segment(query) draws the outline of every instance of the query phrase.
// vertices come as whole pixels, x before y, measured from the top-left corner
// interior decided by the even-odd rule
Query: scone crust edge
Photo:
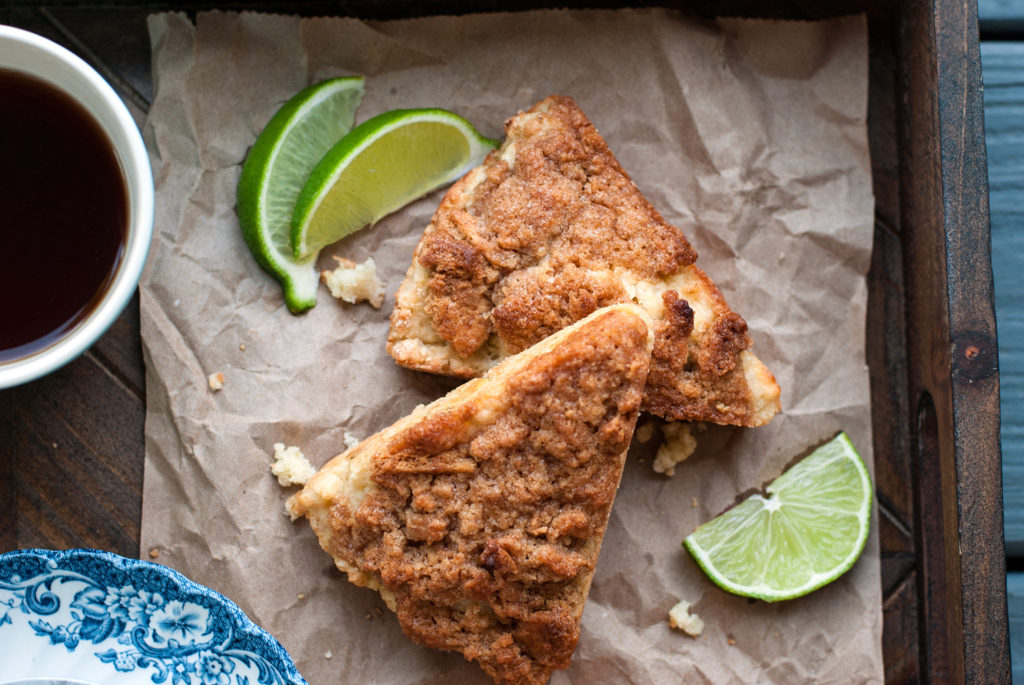
[[[386,349],[400,365],[419,370],[468,378],[480,375],[503,358],[596,308],[618,302],[636,302],[657,321],[663,319],[662,294],[673,289],[697,314],[687,342],[679,341],[672,353],[686,359],[679,369],[652,368],[645,410],[670,420],[704,421],[745,426],[764,425],[781,409],[779,388],[773,376],[751,351],[745,322],[730,309],[712,281],[693,262],[697,256],[679,229],[666,223],[637,189],[578,106],[569,98],[554,95],[508,121],[506,142],[449,190],[416,248],[413,261],[396,297]],[[582,216],[609,202],[632,228],[643,227],[642,239],[659,248],[600,250],[593,223],[581,220],[548,232],[526,231],[526,237],[514,237],[516,220],[528,227],[563,210],[566,215]],[[492,201],[506,187],[543,181],[554,187],[575,173],[580,165],[593,172],[581,208],[560,199],[546,214],[517,216],[508,197]],[[709,328],[726,315],[730,324],[713,331]],[[527,206],[544,206],[531,195]],[[546,189],[522,192],[543,196]]]
[[[545,683],[553,670],[568,667],[578,636],[580,619],[641,400],[653,342],[649,317],[636,305],[619,305],[601,310],[519,355],[508,358],[484,377],[470,382],[330,461],[294,499],[292,514],[308,516],[323,546],[355,583],[390,592],[403,630],[417,641],[441,649],[455,649],[479,663],[498,683]],[[437,526],[430,513],[443,510],[444,472],[456,483],[470,478],[474,458],[478,469],[501,463],[500,503],[517,502],[504,529],[498,524],[473,534],[472,526],[510,516],[501,506]],[[458,576],[457,586],[466,594],[459,614],[448,605],[425,604],[426,598],[448,598],[453,586],[442,580],[422,585],[423,569],[412,562],[417,550],[434,545],[453,545],[475,550],[460,563],[431,570],[434,579]],[[369,463],[372,473],[370,490],[353,512],[336,482],[356,471],[352,462]],[[402,521],[401,535],[359,552],[358,528],[397,514]],[[485,626],[486,645],[459,637],[455,618]],[[516,451],[523,440],[545,445],[546,457],[534,459]],[[570,450],[557,434],[566,429],[579,438]],[[505,632],[487,633],[496,617],[511,627]],[[432,489],[420,487],[424,469],[434,471]],[[402,491],[413,504],[394,506],[394,493]],[[468,498],[458,506],[461,512],[486,500]],[[418,538],[411,550],[396,543],[399,537]],[[474,486],[488,487],[493,477],[486,475]],[[551,484],[534,474],[550,469]],[[528,498],[531,491],[544,495],[536,503]],[[617,379],[600,377],[613,369]]]

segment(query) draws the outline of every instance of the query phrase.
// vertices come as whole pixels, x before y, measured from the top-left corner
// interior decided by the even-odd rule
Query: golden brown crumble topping
[[[425,410],[413,423],[398,424],[329,463],[297,499],[295,514],[308,514],[326,550],[344,567],[376,576],[391,595],[402,628],[410,637],[428,646],[462,652],[500,683],[537,684],[546,682],[552,670],[567,668],[578,638],[580,618],[643,394],[652,342],[646,317],[638,307],[618,306],[601,312],[492,370],[484,379],[463,386]],[[349,468],[341,462],[364,458],[371,449],[370,487],[353,512],[348,497],[323,497],[318,480],[328,483],[331,471]],[[325,524],[318,526],[317,506],[326,508]]]
[[[397,296],[388,348],[398,362],[411,368],[467,376],[478,375],[497,359],[518,352],[602,306],[635,300],[664,324],[657,329],[663,356],[678,358],[652,369],[645,409],[672,420],[696,420],[747,425],[765,424],[778,409],[778,388],[767,369],[746,351],[751,345],[744,321],[730,309],[710,279],[694,265],[697,255],[681,231],[667,222],[638,190],[579,107],[568,97],[552,96],[506,122],[506,143],[449,190],[418,245],[413,265]],[[678,316],[660,312],[660,295],[673,290],[700,314],[683,335],[673,329]],[[691,359],[701,368],[699,374],[673,374]],[[756,364],[740,364],[742,354],[747,354]]]

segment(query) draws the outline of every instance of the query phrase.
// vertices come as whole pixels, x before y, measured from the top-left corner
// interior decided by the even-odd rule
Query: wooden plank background
[[[119,458],[115,455],[143,453],[144,378],[139,327],[139,307],[137,294],[109,331],[85,354],[46,378],[12,389],[0,390],[0,534],[0,550],[33,547],[55,548],[98,547],[130,557],[137,557],[141,506],[142,460]],[[112,23],[107,13],[73,8],[20,7],[9,4],[0,8],[0,22],[38,33],[69,48],[90,62],[119,92],[141,128],[151,99],[146,8],[118,7],[118,21]]]
[[[144,380],[139,337],[137,297],[113,327],[87,354],[48,378],[0,394],[0,455],[11,455],[10,459],[0,458],[0,550],[37,546],[59,548],[96,545],[130,557],[137,555],[138,524],[141,507],[141,461],[129,470],[104,455],[142,452]],[[984,77],[992,224],[992,247],[1000,352],[1005,528],[1009,570],[1007,581],[1014,677],[1024,682],[1024,0],[978,0]],[[110,21],[106,13],[58,2],[50,9],[25,4],[0,6],[0,22],[32,30],[67,46],[90,61],[117,88],[141,124],[152,96],[145,18],[151,7],[116,6],[117,21]],[[85,412],[99,396],[110,409],[99,423]],[[72,505],[61,495],[73,488],[87,493]]]
[[[979,0],[981,50],[985,95],[986,138],[989,172],[992,254],[998,332],[1001,393],[1001,429],[1004,499],[1004,529],[1007,557],[1007,593],[1013,678],[1024,683],[1024,0]]]

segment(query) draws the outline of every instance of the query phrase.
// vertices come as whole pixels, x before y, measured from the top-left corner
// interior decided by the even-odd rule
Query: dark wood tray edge
[[[1001,461],[999,435],[999,383],[991,258],[982,84],[976,2],[907,2],[900,21],[901,161],[901,216],[906,294],[906,343],[911,451],[916,486],[915,508],[917,552],[921,678],[935,682],[1010,682],[1003,538]]]

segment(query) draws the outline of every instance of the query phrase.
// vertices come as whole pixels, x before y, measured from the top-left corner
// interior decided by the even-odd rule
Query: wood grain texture
[[[705,16],[721,13],[807,19],[868,10],[871,41],[869,127],[878,221],[869,285],[868,355],[871,371],[874,441],[885,598],[883,642],[887,682],[952,681],[998,682],[1008,672],[1003,598],[992,587],[1002,578],[992,558],[994,544],[982,544],[1000,510],[992,490],[991,395],[998,378],[986,374],[994,347],[994,328],[986,330],[986,294],[968,277],[987,274],[976,241],[988,242],[979,184],[977,148],[980,125],[973,72],[977,65],[972,5],[914,0],[904,5],[874,0],[819,3],[808,0],[666,3]],[[102,546],[136,556],[141,487],[144,373],[139,352],[137,299],[105,337],[84,357],[50,378],[0,395],[0,550],[33,544]],[[43,12],[29,2],[0,8],[0,20],[29,28],[62,42],[92,61],[120,90],[140,123],[152,93],[144,18],[149,11],[213,9],[216,1],[136,6],[131,0],[111,0],[100,7],[69,0],[49,3]],[[399,0],[387,3],[351,0],[337,4],[320,1],[257,5],[261,9],[307,14],[358,14],[381,19],[416,14],[510,9],[509,3],[492,0]],[[978,572],[960,568],[958,550],[964,536],[983,556]],[[969,346],[981,340],[979,364],[956,364],[949,352],[952,345]],[[947,261],[963,253],[967,262],[947,287]],[[563,2],[578,7],[622,6],[620,1]],[[981,526],[960,533],[979,507]],[[963,232],[948,245],[939,239],[956,226]],[[544,0],[512,3],[522,9],[549,5]],[[983,310],[977,321],[963,313],[971,305]],[[954,433],[971,433],[977,424],[988,441]],[[969,508],[957,505],[962,490]],[[961,407],[973,423],[961,422]],[[966,330],[981,337],[959,337]]]
[[[898,56],[895,46],[898,37],[895,13],[889,8],[880,8],[868,14],[869,62],[868,133],[871,155],[873,190],[877,215],[883,226],[898,235],[900,224],[900,162],[897,118],[899,109],[900,95],[897,88],[899,71]],[[883,265],[889,273],[902,270],[898,260]],[[883,251],[887,255],[892,252],[887,245]],[[900,284],[898,297],[902,297],[902,285]]]
[[[904,93],[901,111],[901,206],[907,299],[908,372],[911,378],[912,405],[907,420],[912,423],[914,464],[917,567],[921,680],[949,682],[950,659],[955,660],[954,669],[963,672],[959,630],[952,632],[951,626],[959,626],[959,615],[949,616],[945,609],[958,610],[960,593],[947,589],[945,541],[951,527],[956,534],[955,479],[950,468],[943,471],[937,450],[931,396],[922,397],[921,380],[932,368],[924,359],[949,336],[941,278],[944,274],[941,241],[936,238],[943,234],[939,204],[941,196],[937,133],[937,104],[929,93],[936,78],[932,12],[928,3],[914,2],[904,7],[902,26],[900,90]],[[928,383],[941,392],[941,380],[937,378]],[[943,492],[943,481],[951,484]]]
[[[875,455],[875,475],[879,504],[888,510],[899,526],[912,533],[914,515],[912,489],[913,485],[908,425],[905,419],[909,414],[906,382],[907,373],[905,352],[906,346],[904,323],[906,319],[902,266],[903,254],[899,236],[886,224],[877,221],[874,236],[874,247],[868,281],[867,356],[870,370],[872,402],[872,419]]]
[[[920,681],[921,659],[918,630],[917,567],[912,469],[908,417],[903,261],[900,237],[900,168],[897,90],[898,60],[894,19],[891,13],[879,12],[869,14],[869,94],[868,133],[872,156],[872,174],[877,216],[871,265],[868,275],[868,306],[866,326],[866,353],[870,374],[874,468],[879,530],[884,617],[882,638],[886,680],[891,683],[907,683]]]
[[[904,91],[902,196],[908,320],[907,336],[911,397],[917,411],[917,462],[921,604],[925,620],[922,629],[928,679],[944,682],[1006,682],[1010,676],[1005,607],[1004,558],[1002,553],[1001,478],[998,431],[998,370],[996,358],[980,79],[975,7],[971,4],[940,0],[934,3],[912,2],[905,5],[903,80]]]
[[[0,391],[0,552],[16,549],[17,512],[16,505],[15,464],[15,442],[17,438],[16,423],[14,417],[15,402],[13,392]]]
[[[919,615],[918,598],[918,577],[914,572],[905,577],[886,597],[883,607],[883,648],[886,666],[886,684],[905,684],[922,682],[918,638],[918,619]]]
[[[36,546],[52,548],[99,547],[132,557],[137,556],[142,490],[144,407],[144,373],[139,332],[138,296],[89,351],[50,376],[14,389],[0,391],[0,551]],[[115,69],[98,58],[96,52],[67,26],[53,21],[46,11],[33,7],[6,7],[2,14],[4,22],[48,37],[84,57],[116,86],[124,82]],[[142,122],[147,104],[122,87],[120,92],[138,122]],[[102,45],[109,36],[100,36],[95,41]]]
[[[1011,678],[1005,588],[1005,561],[1003,545],[1002,480],[999,427],[1000,393],[994,303],[984,130],[984,107],[976,9],[973,2],[936,2],[937,52],[942,67],[938,72],[940,130],[941,134],[943,216],[946,239],[946,292],[949,301],[953,411],[952,428],[960,538],[955,553],[969,562],[960,564],[958,581],[961,589],[964,668],[966,682],[1006,682]]]
[[[4,549],[35,547],[57,548],[98,547],[131,557],[137,556],[141,503],[144,408],[141,400],[88,353],[47,377],[0,393],[0,406],[5,437],[4,456],[7,485],[8,509],[0,527],[5,530]]]
[[[76,52],[84,57],[100,70],[124,99],[144,111],[152,100],[153,89],[150,68],[150,46],[146,18],[153,10],[147,7],[129,6],[117,9],[116,21],[111,21],[110,10],[84,7],[55,7],[42,10],[44,17],[76,47]]]
[[[985,85],[985,117],[986,121],[991,219],[992,255],[999,341],[999,358],[1002,398],[1001,427],[1004,494],[1004,525],[1007,555],[1024,557],[1024,42],[982,43],[981,52]]]

